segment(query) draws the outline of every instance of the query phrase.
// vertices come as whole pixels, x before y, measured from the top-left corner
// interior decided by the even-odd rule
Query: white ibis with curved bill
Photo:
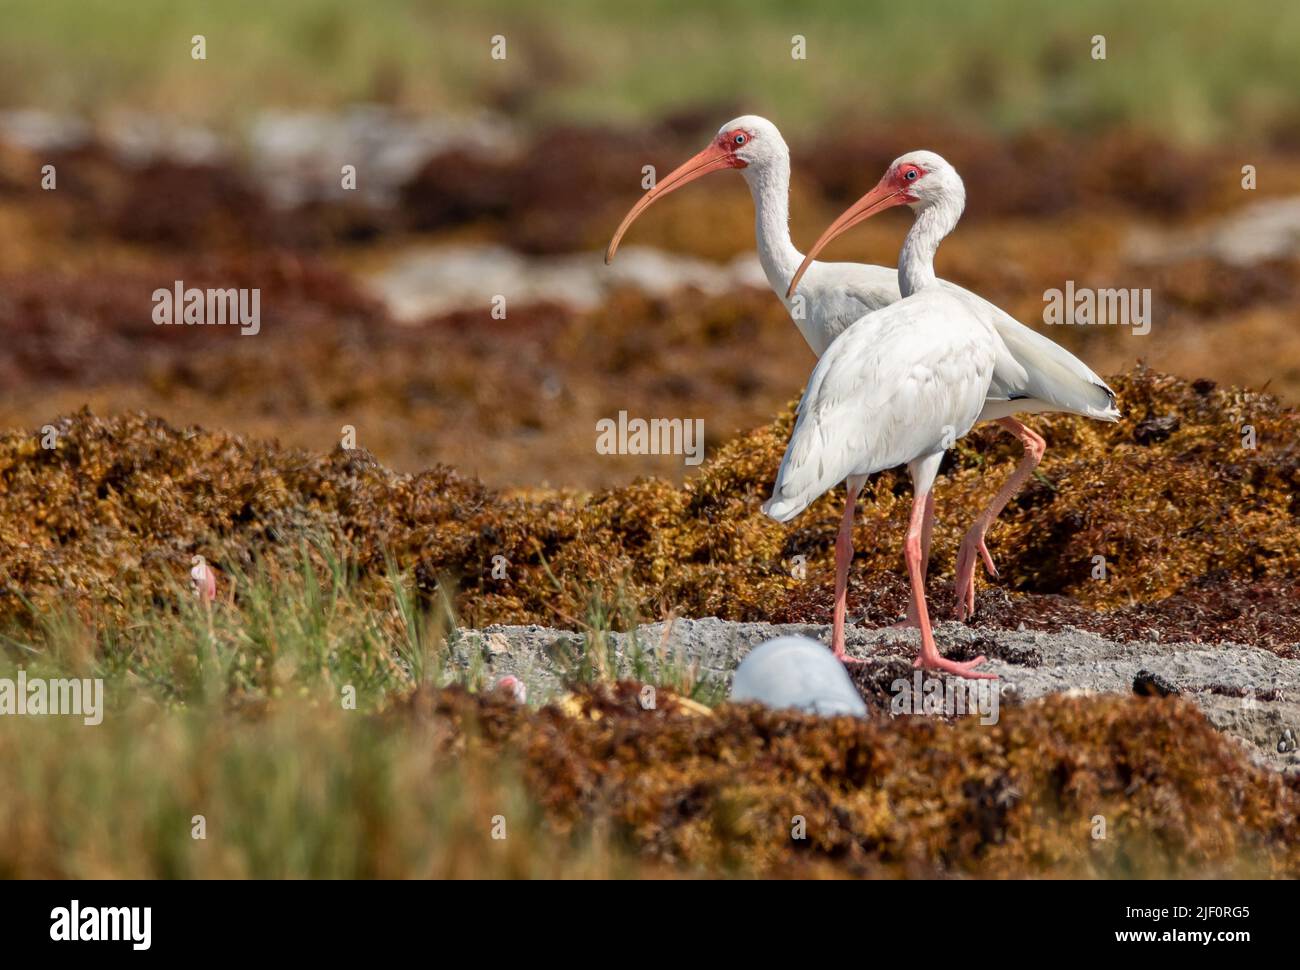
[[[711,172],[738,168],[749,186],[755,203],[757,251],[766,277],[814,353],[821,356],[840,333],[866,313],[888,306],[902,298],[897,270],[870,264],[808,262],[793,244],[789,231],[790,151],[776,126],[762,117],[746,115],[725,123],[709,146],[663,178],[631,208],[611,240],[604,259],[611,262],[625,233],[638,216],[658,199]],[[1042,458],[1046,446],[1043,438],[1014,418],[1015,413],[1066,412],[1108,421],[1119,420],[1114,393],[1092,370],[1066,350],[973,293],[941,279],[938,285],[965,302],[971,311],[992,323],[1009,352],[1021,366],[1016,383],[993,382],[979,420],[994,420],[1021,440],[1026,452],[1017,469],[971,526],[959,549],[956,585],[958,619],[974,612],[974,570],[979,557],[997,575],[984,541],[987,530]],[[789,284],[802,263],[805,269],[797,300],[788,293]],[[910,607],[907,622],[915,626],[916,619]]]
[[[844,630],[848,573],[852,555],[852,528],[856,499],[869,474],[905,464],[912,478],[914,495],[904,551],[911,588],[911,604],[921,633],[921,651],[914,665],[978,679],[995,676],[973,670],[985,657],[962,663],[941,657],[935,644],[925,601],[924,556],[933,509],[932,487],[945,451],[977,422],[994,382],[1023,381],[1023,370],[1011,355],[989,319],[936,280],[932,261],[940,243],[955,227],[965,206],[965,186],[953,167],[933,152],[917,151],[896,159],[878,185],[831,226],[792,277],[789,292],[794,292],[813,254],[843,229],[893,205],[913,205],[917,216],[901,250],[899,278],[907,294],[895,303],[865,315],[840,334],[821,357],[810,378],[765,513],[782,523],[790,520],[828,490],[847,479],[848,495],[837,544],[832,646],[836,656],[846,660]]]

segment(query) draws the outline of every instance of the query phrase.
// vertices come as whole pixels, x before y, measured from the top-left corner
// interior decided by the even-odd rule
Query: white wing
[[[765,512],[779,521],[788,521],[826,491],[851,475],[865,475],[939,452],[969,430],[984,404],[1000,345],[989,326],[973,316],[963,302],[935,289],[920,293],[863,317],[838,337],[816,365],[800,404],[798,417]]]
[[[1121,415],[1115,405],[1115,395],[1105,382],[1076,356],[976,294],[947,281],[940,281],[946,292],[959,296],[972,311],[994,326],[1005,347],[996,368],[982,420],[1041,411],[1061,411],[1116,422]],[[814,353],[822,356],[837,336],[864,315],[900,301],[896,269],[869,264],[813,262],[801,283],[799,292],[805,296],[804,319],[794,319]]]
[[[1117,421],[1120,416],[1113,391],[1085,364],[1071,353],[1048,338],[1024,325],[999,308],[975,294],[951,283],[943,282],[945,289],[961,298],[975,313],[991,323],[1013,358],[1021,366],[1023,377],[1018,377],[1012,372],[1000,367],[991,384],[988,404],[981,416],[982,420],[1015,414],[1048,411],[1075,413],[1102,420]]]
[[[793,318],[815,354],[822,356],[836,337],[865,315],[893,304],[901,299],[896,270],[870,264],[813,262],[801,281],[798,294],[804,297],[803,311],[805,319]],[[784,299],[784,285],[779,293],[794,317],[793,301]]]

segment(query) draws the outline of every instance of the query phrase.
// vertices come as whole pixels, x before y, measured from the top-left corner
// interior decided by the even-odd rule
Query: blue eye
[[[746,136],[742,133],[739,133],[734,136],[734,143],[738,146],[745,144],[746,140]]]
[[[914,168],[913,170],[906,171],[905,178],[909,180],[915,180],[917,177],[917,172]]]

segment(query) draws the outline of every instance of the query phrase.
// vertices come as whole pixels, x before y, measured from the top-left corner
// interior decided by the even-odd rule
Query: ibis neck
[[[782,296],[803,258],[791,241],[789,226],[789,205],[790,165],[788,156],[783,156],[759,169],[748,169],[744,171],[754,201],[756,216],[756,238],[761,265],[772,289]]]
[[[961,207],[950,203],[940,202],[922,208],[917,214],[900,253],[899,268],[899,282],[900,294],[904,297],[937,284],[933,261],[940,243],[954,228],[961,214]]]

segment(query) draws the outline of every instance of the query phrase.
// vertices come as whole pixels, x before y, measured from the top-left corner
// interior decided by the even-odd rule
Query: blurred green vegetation
[[[0,718],[0,830],[24,834],[0,844],[0,878],[618,878],[659,873],[625,845],[591,828],[558,835],[527,788],[519,765],[512,757],[451,757],[438,726],[412,712],[421,690],[451,686],[490,693],[490,672],[477,654],[460,664],[449,655],[450,614],[418,605],[409,576],[392,571],[382,591],[363,590],[351,561],[322,545],[291,560],[289,570],[224,574],[219,601],[207,607],[179,582],[165,601],[144,596],[131,603],[128,623],[117,623],[51,602],[32,603],[32,624],[13,624],[0,631],[0,678],[103,678],[101,723],[86,726],[83,715]],[[609,684],[622,675],[721,701],[721,690],[674,656],[636,653],[615,657],[605,621],[620,606],[594,601],[583,625],[594,646],[585,652],[569,641],[560,663],[570,680]],[[556,694],[521,668],[533,706]],[[474,738],[461,736],[456,750],[474,749]],[[195,837],[195,817],[202,816],[207,835]]]
[[[623,877],[642,873],[646,866],[616,842],[586,830],[565,838],[551,831],[512,759],[474,759],[465,764],[436,750],[440,737],[427,722],[411,717],[377,719],[331,706],[287,700],[255,718],[226,714],[214,704],[160,712],[143,702],[129,700],[111,706],[102,726],[87,727],[76,717],[8,717],[0,736],[0,756],[11,769],[0,775],[0,825],[14,836],[0,844],[0,878],[492,878]]]
[[[517,0],[220,0],[0,0],[0,105],[88,112],[122,108],[174,114],[221,126],[268,107],[331,107],[355,101],[379,101],[422,111],[461,111],[490,106],[536,122],[563,119],[630,121],[694,107],[765,112],[793,131],[835,120],[857,126],[914,115],[1006,129],[1045,124],[1086,127],[1129,124],[1196,142],[1293,133],[1300,129],[1300,3],[1273,0],[1237,5],[1207,0],[1093,0],[1067,4],[1013,0],[924,0],[903,4],[864,0],[822,0],[796,5],[772,0],[650,0],[635,4],[564,0],[541,4]],[[206,36],[207,60],[190,59],[190,38]],[[506,60],[490,58],[491,37],[507,38]],[[1107,60],[1091,58],[1093,35],[1106,36]],[[807,60],[791,58],[791,37],[806,37]]]
[[[125,622],[50,597],[28,601],[30,615],[0,627],[0,677],[14,678],[21,666],[32,676],[104,678],[115,698],[140,694],[156,704],[179,707],[221,701],[239,708],[293,696],[333,705],[345,685],[352,688],[357,709],[377,713],[419,687],[459,685],[473,691],[489,690],[494,675],[486,663],[478,634],[455,647],[457,621],[445,600],[428,607],[420,601],[412,575],[392,567],[379,583],[367,583],[353,559],[322,542],[286,552],[280,562],[267,561],[246,572],[229,562],[219,582],[219,601],[211,606],[201,603],[186,584],[169,584],[165,598],[142,593],[129,599]],[[578,631],[556,644],[554,675],[550,679],[530,661],[511,671],[526,684],[532,705],[548,702],[558,693],[554,677],[567,684],[611,683],[626,678],[666,687],[683,696],[713,704],[723,701],[726,689],[677,652],[636,638],[621,652],[611,634],[616,628],[633,629],[641,622],[624,590],[605,597],[593,588],[582,616],[573,618]]]

